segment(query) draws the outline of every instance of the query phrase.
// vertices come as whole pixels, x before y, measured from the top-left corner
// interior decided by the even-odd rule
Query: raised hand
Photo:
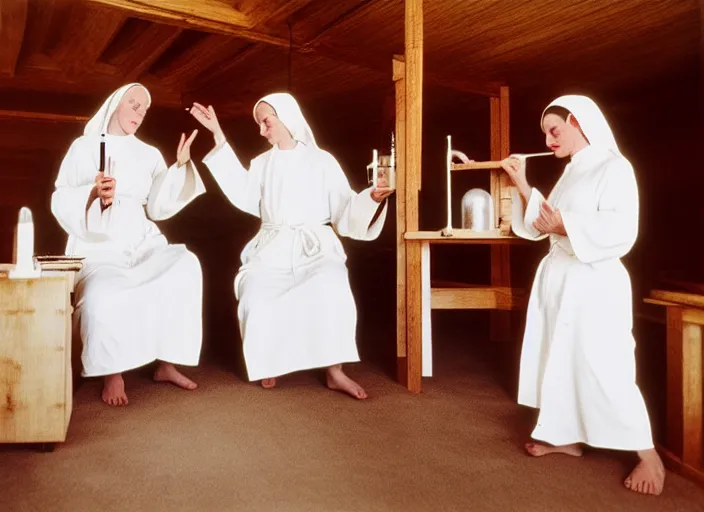
[[[190,154],[190,148],[192,143],[197,135],[198,131],[196,128],[192,133],[188,139],[185,138],[185,134],[182,133],[179,144],[177,150],[177,163],[178,167],[185,165],[191,159]]]
[[[192,108],[186,110],[194,117],[194,118],[213,134],[217,143],[221,143],[225,138],[214,110],[212,106],[206,107],[194,101]]]

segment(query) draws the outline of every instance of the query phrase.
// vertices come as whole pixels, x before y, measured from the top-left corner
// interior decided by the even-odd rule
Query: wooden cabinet
[[[52,443],[65,441],[72,410],[73,379],[72,364],[72,295],[75,271],[45,272],[40,279],[9,279],[0,271],[0,443]]]

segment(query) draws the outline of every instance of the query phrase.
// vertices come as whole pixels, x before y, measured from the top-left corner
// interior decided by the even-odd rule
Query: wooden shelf
[[[473,286],[469,285],[462,287],[431,287],[431,309],[439,309],[462,310],[468,309],[481,310],[502,310],[506,311],[526,308],[528,298],[523,289],[498,286]]]
[[[691,293],[663,290],[651,290],[650,299],[654,299],[659,301],[697,308],[704,308],[704,295]]]
[[[458,244],[513,244],[530,243],[530,241],[520,238],[514,235],[501,235],[498,229],[484,232],[479,232],[463,229],[454,229],[451,236],[445,236],[442,231],[428,231],[406,232],[404,236],[405,240],[410,241],[426,241],[431,243]]]

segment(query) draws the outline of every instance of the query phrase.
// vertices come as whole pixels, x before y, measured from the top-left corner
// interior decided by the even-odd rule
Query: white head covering
[[[295,140],[301,142],[307,146],[318,148],[312,131],[305,119],[299,106],[295,99],[289,93],[274,93],[264,97],[257,101],[254,107],[253,112],[256,123],[256,109],[259,104],[264,102],[272,106],[281,122],[284,124]]]
[[[146,93],[148,99],[147,108],[151,103],[151,96],[147,88],[138,83],[131,83],[121,87],[115,91],[108,97],[95,115],[87,123],[84,130],[84,135],[99,135],[107,133],[108,125],[113,114],[119,105],[126,92],[131,88],[135,86],[141,87]]]
[[[558,98],[551,102],[545,109],[541,117],[541,129],[542,127],[542,121],[548,108],[555,106],[559,106],[568,110],[579,123],[582,131],[591,146],[609,150],[619,155],[621,154],[609,125],[605,117],[595,102],[586,96],[578,95],[566,95]]]

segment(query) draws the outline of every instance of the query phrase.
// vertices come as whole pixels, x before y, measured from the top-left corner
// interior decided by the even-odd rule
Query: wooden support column
[[[406,231],[415,231],[419,230],[419,191],[421,187],[423,64],[423,0],[405,0],[405,7],[405,166],[406,176],[405,185]],[[422,367],[421,341],[422,337],[422,318],[421,245],[413,243],[407,246],[406,255],[406,272],[407,378],[407,387],[409,391],[417,393],[421,392]]]
[[[701,468],[704,463],[703,456],[703,389],[702,374],[703,374],[702,326],[692,322],[687,322],[684,313],[688,312],[690,317],[695,315],[689,310],[678,307],[667,307],[667,421],[666,446],[680,457],[683,463],[696,468]],[[704,315],[697,311],[701,325]]]
[[[395,113],[396,166],[396,229],[397,279],[397,378],[400,383],[407,386],[407,340],[406,275],[406,243],[404,237],[407,228],[406,197],[406,189],[405,144],[406,140],[405,131],[406,127],[405,92],[405,64],[404,57],[396,55],[393,59],[393,79],[395,87]]]
[[[509,156],[509,94],[508,87],[503,86],[500,90],[500,96],[490,98],[490,132],[491,160],[500,160]],[[495,214],[494,218],[495,226],[500,229],[502,235],[507,235],[510,231],[511,200],[509,178],[502,170],[491,170],[490,192],[494,200]],[[511,288],[510,245],[491,245],[491,285]],[[511,313],[506,311],[490,311],[490,338],[492,342],[499,341],[508,341],[511,337]]]

